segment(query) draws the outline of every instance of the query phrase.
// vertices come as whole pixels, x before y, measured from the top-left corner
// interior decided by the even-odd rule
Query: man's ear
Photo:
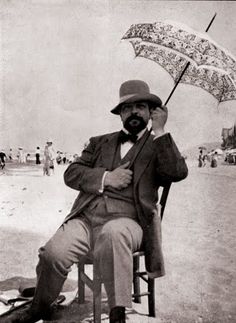
[[[152,115],[152,113],[155,109],[155,107],[151,106],[149,106],[150,118]]]

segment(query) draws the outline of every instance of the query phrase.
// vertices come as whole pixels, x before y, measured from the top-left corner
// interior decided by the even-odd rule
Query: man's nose
[[[138,110],[136,104],[133,105],[131,110],[132,114],[137,114],[138,112]]]

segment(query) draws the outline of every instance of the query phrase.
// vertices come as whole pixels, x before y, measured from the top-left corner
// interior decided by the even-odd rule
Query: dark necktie
[[[130,141],[134,143],[137,141],[138,137],[137,135],[132,134],[128,133],[128,134],[123,131],[120,131],[119,136],[119,143],[123,143],[122,144],[128,141]]]

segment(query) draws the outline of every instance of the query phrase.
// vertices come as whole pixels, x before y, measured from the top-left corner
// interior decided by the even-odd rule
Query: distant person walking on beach
[[[216,151],[212,156],[211,161],[211,165],[209,165],[213,168],[217,167],[218,160],[218,156]]]
[[[67,159],[66,154],[67,153],[63,153],[62,160],[64,165],[65,164],[66,164]]]
[[[47,141],[47,143],[44,150],[44,161],[43,174],[46,175],[50,176],[51,170],[54,171],[54,163],[55,155],[54,148],[52,146],[52,141]]]
[[[6,154],[2,151],[0,151],[0,165],[2,169],[5,167],[5,162]]]
[[[40,152],[41,154],[40,149],[40,147],[37,147],[35,155],[36,157],[36,164],[41,164],[40,157]]]
[[[54,161],[56,157],[56,154],[54,149],[52,140],[50,140],[47,142],[50,158],[50,163],[49,167],[51,172],[54,173]]]
[[[59,151],[57,151],[56,161],[59,166],[61,162],[62,161],[61,152]]]
[[[30,154],[28,153],[26,154],[25,155],[25,162],[28,163],[30,159]]]
[[[50,154],[48,148],[48,147],[46,144],[44,151],[44,159],[43,174],[44,175],[50,176]]]
[[[198,158],[198,167],[204,167],[206,165],[205,160],[205,155],[204,157],[203,152],[204,151],[200,150]]]
[[[21,148],[18,148],[18,154],[17,152],[18,161],[20,164],[23,163],[25,163],[25,155],[23,151],[23,148],[19,147]]]

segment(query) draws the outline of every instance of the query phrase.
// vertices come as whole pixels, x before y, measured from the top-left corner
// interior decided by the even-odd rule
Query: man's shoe
[[[125,317],[125,307],[117,307],[119,306],[112,308],[110,312],[110,323],[124,323],[126,322]]]

